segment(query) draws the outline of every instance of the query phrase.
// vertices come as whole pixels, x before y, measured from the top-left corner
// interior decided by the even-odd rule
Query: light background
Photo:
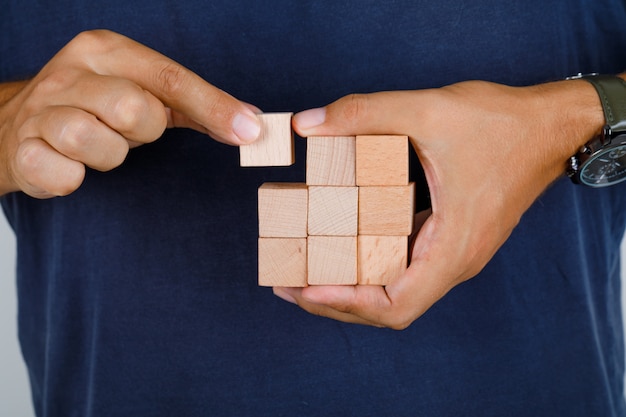
[[[15,241],[13,233],[9,227],[4,216],[0,212],[0,416],[23,417],[33,417],[34,413],[31,403],[26,370],[22,360],[17,339],[16,316],[15,260]],[[626,256],[622,268],[622,276],[626,276]],[[622,243],[622,254],[626,255],[626,245]],[[626,291],[622,290],[623,298]]]
[[[33,417],[34,413],[31,404],[26,369],[21,356],[18,345],[16,319],[17,314],[15,276],[15,255],[16,251],[14,235],[0,209],[0,416],[23,417]]]

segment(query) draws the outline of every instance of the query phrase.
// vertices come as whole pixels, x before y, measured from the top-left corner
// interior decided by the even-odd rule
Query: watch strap
[[[591,83],[595,88],[599,96],[603,109],[607,126],[612,134],[614,134],[626,131],[626,81],[619,77],[612,75],[588,75],[580,77]]]

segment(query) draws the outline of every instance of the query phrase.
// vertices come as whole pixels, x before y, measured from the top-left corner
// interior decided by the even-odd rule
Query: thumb
[[[416,104],[413,99],[414,95],[407,91],[398,91],[394,92],[383,92],[368,94],[354,94],[343,97],[327,106],[303,111],[294,115],[293,122],[294,129],[301,137],[318,136],[347,136],[373,134],[408,134],[411,127],[408,122],[415,119]]]

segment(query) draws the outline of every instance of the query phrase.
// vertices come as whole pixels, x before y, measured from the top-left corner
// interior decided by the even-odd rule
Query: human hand
[[[274,293],[312,313],[348,322],[404,329],[456,285],[477,275],[509,236],[523,214],[548,185],[564,172],[566,159],[601,127],[603,120],[601,107],[593,88],[585,82],[568,81],[532,87],[518,88],[483,82],[465,82],[439,89],[380,93],[348,96],[324,108],[305,111],[294,116],[294,128],[302,136],[386,134],[408,135],[424,169],[431,195],[432,209],[417,215],[419,231],[414,244],[409,269],[387,286],[312,286],[304,288],[275,288]]]
[[[202,80],[199,76],[161,54],[123,36],[107,31],[90,31],[78,35],[47,63],[37,76],[28,82],[0,108],[0,194],[21,190],[34,197],[43,198],[69,194],[78,188],[83,180],[86,166],[103,171],[113,169],[123,162],[130,148],[155,140],[160,137],[166,127],[188,127],[206,133],[221,142],[238,145],[254,141],[260,133],[260,125],[254,113],[255,109]]]

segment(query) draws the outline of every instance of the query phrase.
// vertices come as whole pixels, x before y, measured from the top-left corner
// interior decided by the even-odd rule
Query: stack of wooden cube
[[[260,186],[258,192],[259,236],[258,245],[259,285],[301,287],[309,285],[386,285],[406,270],[408,255],[408,240],[413,228],[415,185],[409,181],[408,168],[409,145],[407,136],[386,136],[307,137],[306,183],[266,183]],[[266,132],[264,138],[270,143],[284,148],[289,139],[277,140],[277,134]],[[267,155],[273,152],[263,151],[258,154]],[[265,160],[262,164],[276,164]]]

